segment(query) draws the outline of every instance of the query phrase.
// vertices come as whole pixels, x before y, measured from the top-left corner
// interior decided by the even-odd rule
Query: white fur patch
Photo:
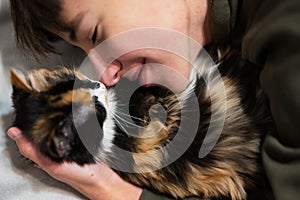
[[[91,97],[96,96],[98,97],[98,101],[103,105],[106,111],[107,116],[103,123],[102,132],[103,130],[103,137],[101,142],[99,151],[97,155],[97,160],[106,158],[107,153],[111,152],[111,149],[113,145],[113,141],[115,134],[115,124],[114,120],[113,111],[115,110],[116,104],[115,96],[113,91],[106,88],[105,85],[100,82],[97,82],[100,84],[100,88],[96,89],[91,89],[90,91]]]

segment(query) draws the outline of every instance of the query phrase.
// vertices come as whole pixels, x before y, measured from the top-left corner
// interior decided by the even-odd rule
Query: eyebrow
[[[85,13],[87,12],[80,12],[80,13],[76,15],[74,19],[70,22],[71,26],[70,24],[70,30],[69,37],[71,41],[75,41],[75,43],[77,39],[76,32],[78,28],[81,23]]]

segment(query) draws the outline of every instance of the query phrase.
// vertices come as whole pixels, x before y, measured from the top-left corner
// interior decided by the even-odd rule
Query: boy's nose
[[[100,81],[104,83],[107,86],[112,86],[116,84],[120,79],[121,78],[120,75],[121,65],[118,61],[114,61],[114,62],[108,65],[100,77]]]
[[[109,62],[103,60],[100,55],[96,52],[92,52],[89,54],[89,58],[92,63],[94,68],[96,71],[100,81],[106,85],[107,86],[112,86],[116,84],[120,79],[120,72],[122,68],[121,63],[115,60],[109,64],[108,65]]]

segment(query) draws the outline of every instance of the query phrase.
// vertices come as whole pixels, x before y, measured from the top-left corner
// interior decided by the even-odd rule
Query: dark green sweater
[[[215,44],[230,44],[233,46],[241,47],[242,58],[248,62],[261,68],[260,83],[269,98],[271,110],[276,126],[277,131],[270,131],[264,141],[262,155],[264,167],[271,185],[275,198],[281,200],[291,200],[300,199],[300,0],[215,0],[212,1],[213,27],[213,36]],[[165,199],[169,199],[146,190],[144,190],[141,197],[142,200]]]

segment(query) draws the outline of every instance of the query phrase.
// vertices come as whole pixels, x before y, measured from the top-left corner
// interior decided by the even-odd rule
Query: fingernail
[[[9,130],[8,134],[10,138],[14,140],[20,136],[21,135],[21,131],[19,131],[14,129],[10,131]]]

